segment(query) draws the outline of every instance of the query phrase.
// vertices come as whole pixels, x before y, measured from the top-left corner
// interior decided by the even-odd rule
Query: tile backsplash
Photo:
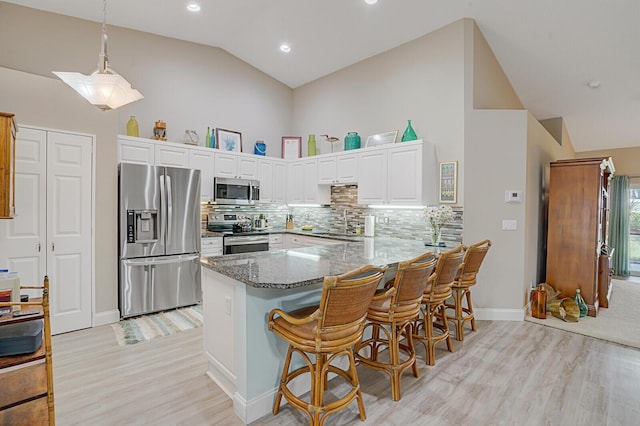
[[[376,217],[375,236],[382,237],[390,237],[428,241],[430,240],[430,227],[426,218],[424,209],[372,209],[365,205],[357,205],[357,185],[331,186],[331,204],[318,207],[289,206],[285,204],[263,204],[252,206],[222,206],[207,204],[202,204],[203,217],[208,212],[233,213],[252,217],[264,214],[271,228],[285,228],[285,216],[292,213],[296,229],[305,225],[313,225],[314,229],[332,232],[355,232],[358,225],[364,230],[365,216],[372,215]],[[448,243],[461,243],[463,230],[463,208],[459,206],[454,206],[455,218],[442,229],[442,240]],[[206,228],[206,221],[202,224]]]

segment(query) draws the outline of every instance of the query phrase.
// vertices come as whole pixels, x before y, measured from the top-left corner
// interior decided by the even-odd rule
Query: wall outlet
[[[502,230],[506,230],[513,231],[517,230],[517,221],[515,220],[503,220],[502,223]]]

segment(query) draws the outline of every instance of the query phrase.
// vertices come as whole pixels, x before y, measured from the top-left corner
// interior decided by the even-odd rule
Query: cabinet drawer
[[[284,243],[284,239],[282,234],[270,234],[269,237],[269,244],[272,245],[282,244]]]
[[[202,238],[201,241],[201,246],[202,250],[207,249],[213,249],[218,248],[222,249],[223,243],[223,239],[220,237],[215,237],[211,238]]]
[[[5,410],[0,410],[0,424],[4,425],[21,426],[33,426],[48,425],[49,423],[47,396],[42,397],[26,403],[14,406]]]
[[[8,371],[0,373],[0,382],[3,384],[0,387],[0,407],[4,407],[8,405],[12,404],[47,393],[47,376],[45,362],[41,362],[23,367],[12,368]],[[0,422],[0,424],[8,424],[6,423]]]

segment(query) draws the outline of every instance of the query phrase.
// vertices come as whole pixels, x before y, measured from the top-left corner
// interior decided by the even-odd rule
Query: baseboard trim
[[[118,309],[114,310],[101,312],[95,314],[93,320],[93,326],[95,327],[119,322],[120,318],[120,313]]]
[[[216,360],[209,352],[205,352],[205,356],[209,362],[209,368],[206,375],[217,384],[230,399],[234,400],[234,395],[237,395],[236,376],[232,374],[229,370]],[[235,407],[235,400],[234,405]]]
[[[474,315],[477,320],[505,321],[524,321],[525,315],[525,309],[498,309],[474,308]]]

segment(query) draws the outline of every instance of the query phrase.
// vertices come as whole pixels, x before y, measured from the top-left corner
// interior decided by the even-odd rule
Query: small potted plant
[[[450,206],[446,205],[442,205],[440,206],[435,206],[427,207],[425,214],[430,224],[431,238],[432,245],[437,246],[444,246],[444,242],[441,241],[441,233],[443,226],[455,218],[455,214]]]

